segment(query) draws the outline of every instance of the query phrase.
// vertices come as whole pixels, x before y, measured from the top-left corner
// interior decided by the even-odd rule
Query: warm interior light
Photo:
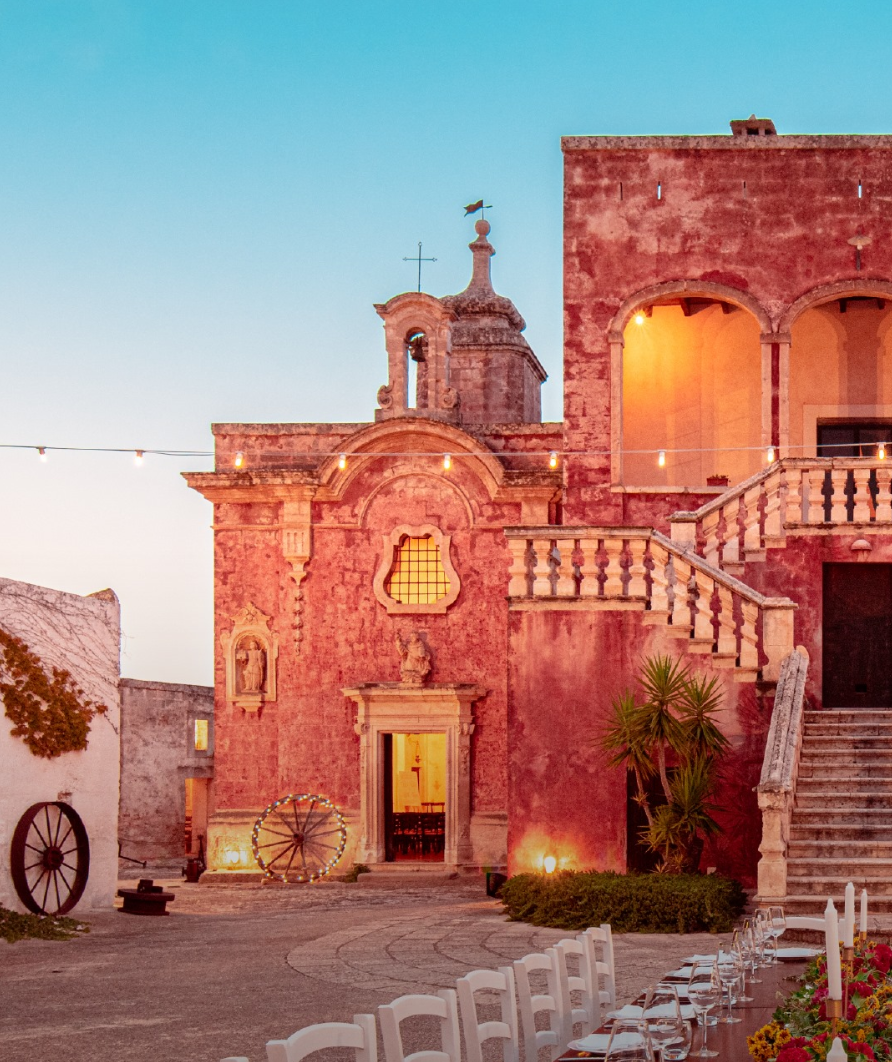
[[[544,869],[546,874],[551,874],[555,871],[557,862],[556,858],[552,854],[544,857],[543,863]]]
[[[645,315],[640,312],[635,314],[634,321],[636,325],[641,326],[645,323]]]
[[[451,467],[452,462],[450,454],[446,453],[443,458],[443,468],[448,471]]]
[[[137,467],[142,466],[143,462],[144,452],[143,450],[135,450],[135,463]]]
[[[194,749],[197,751],[207,751],[208,747],[208,719],[196,719],[194,722]]]
[[[46,451],[44,447],[38,447],[38,451],[41,462],[46,462],[47,458]]]
[[[229,849],[226,853],[226,860],[229,864],[234,865],[239,864],[241,857],[241,853],[236,849]]]
[[[775,458],[775,449],[773,446],[769,446],[766,453],[767,461],[769,464],[774,462]]]
[[[549,467],[553,469],[558,467],[558,456],[555,451],[551,451],[549,455]]]
[[[347,463],[347,458],[345,453],[340,453],[338,461],[338,466],[339,470],[345,470]]]
[[[234,464],[235,468],[241,468],[243,464],[244,459],[244,455],[242,451],[237,451],[235,455]]]
[[[660,450],[658,454],[658,467],[665,467],[666,461],[666,454],[665,450]]]

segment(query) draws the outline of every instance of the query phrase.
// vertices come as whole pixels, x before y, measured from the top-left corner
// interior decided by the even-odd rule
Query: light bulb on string
[[[443,468],[448,471],[451,467],[452,463],[451,455],[447,452],[443,457]]]
[[[242,451],[237,451],[235,455],[234,462],[234,466],[237,468],[242,468],[244,460],[244,455]]]
[[[48,459],[45,447],[41,447],[36,448],[38,449],[39,458],[41,462],[46,463]]]
[[[634,317],[634,321],[636,325],[641,326],[645,323],[645,315],[641,312],[637,312]]]
[[[338,469],[342,471],[346,468],[347,464],[347,458],[345,453],[340,453],[338,460]]]
[[[551,451],[549,455],[549,468],[554,469],[558,467],[558,455],[556,451]]]
[[[768,447],[766,455],[767,461],[770,464],[774,462],[775,458],[775,447],[772,445]]]
[[[666,463],[666,454],[665,450],[660,450],[658,453],[658,466],[661,468],[665,467]]]
[[[140,468],[143,465],[144,451],[142,450],[135,450],[135,465]]]
[[[885,443],[880,443],[878,449],[877,454],[878,460],[885,460],[886,456],[886,450]]]

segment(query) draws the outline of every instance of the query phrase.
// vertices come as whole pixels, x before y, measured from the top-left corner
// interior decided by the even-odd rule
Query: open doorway
[[[445,861],[446,785],[446,733],[388,733],[384,735],[384,762],[385,858],[388,862],[406,860]]]
[[[205,855],[209,812],[208,803],[209,779],[186,777],[185,785],[185,856]]]

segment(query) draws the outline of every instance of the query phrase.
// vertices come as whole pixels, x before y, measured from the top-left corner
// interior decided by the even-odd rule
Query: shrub
[[[12,943],[25,938],[52,940],[67,940],[89,930],[89,925],[79,920],[63,917],[56,918],[12,911],[0,906],[0,938]]]
[[[609,923],[614,932],[728,932],[743,911],[747,897],[738,881],[714,875],[670,875],[598,873],[565,871],[553,875],[523,874],[512,877],[502,886],[501,899],[511,920],[579,932],[591,926]]]

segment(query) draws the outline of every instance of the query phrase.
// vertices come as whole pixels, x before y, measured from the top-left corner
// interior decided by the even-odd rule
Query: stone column
[[[608,337],[610,348],[611,384],[611,414],[610,418],[611,438],[611,483],[615,485],[623,484],[623,358],[624,338],[622,332],[609,332]]]

